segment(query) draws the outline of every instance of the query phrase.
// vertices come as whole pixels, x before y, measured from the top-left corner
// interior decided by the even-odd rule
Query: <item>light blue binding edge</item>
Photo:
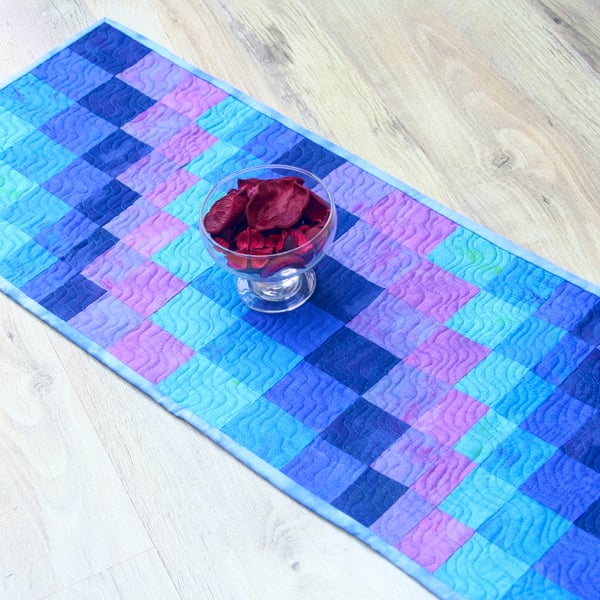
[[[275,486],[300,503],[365,543],[438,596],[450,600],[464,600],[464,597],[367,528],[306,489],[238,443],[188,410],[181,407],[142,377],[70,325],[60,319],[26,295],[18,288],[0,276],[0,289],[11,298],[64,335],[130,383],[151,397],[171,413],[190,424]],[[230,85],[217,79],[185,61],[146,37],[112,20],[104,18],[83,30],[1,85],[6,86],[100,25],[107,23],[194,74],[203,78],[259,111],[271,117],[304,136],[323,146],[364,170],[394,186],[420,202],[510,252],[595,294],[600,295],[600,287],[577,276],[557,266],[433,200],[401,181],[387,174],[360,158],[351,154],[330,141],[307,130],[281,114]]]

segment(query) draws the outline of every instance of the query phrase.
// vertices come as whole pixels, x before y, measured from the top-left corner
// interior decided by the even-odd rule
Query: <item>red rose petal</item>
[[[249,193],[251,197],[246,206],[246,216],[249,226],[259,230],[266,230],[278,228],[289,228],[295,225],[301,218],[310,197],[310,191],[305,187],[297,182],[297,178],[282,178],[275,180],[265,180],[256,185]]]
[[[247,197],[244,193],[241,193],[237,190],[231,190],[222,198],[216,201],[204,218],[204,226],[207,232],[212,235],[218,234],[229,228],[235,227],[244,215],[245,209],[248,202]]]
[[[307,223],[313,225],[315,224],[324,225],[329,217],[330,209],[329,205],[318,195],[311,191],[310,194],[310,198],[303,213],[303,217]]]
[[[250,228],[246,228],[238,234],[235,240],[238,252],[249,254],[255,254],[255,251],[262,249],[265,245],[265,241],[260,232],[255,229]]]

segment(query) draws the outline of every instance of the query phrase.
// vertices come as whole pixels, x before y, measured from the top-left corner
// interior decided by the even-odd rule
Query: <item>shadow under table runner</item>
[[[190,66],[139,35],[109,21],[100,22],[0,88],[0,285],[3,291],[232,453],[280,489],[376,549],[442,598],[599,598],[600,582],[600,290],[486,231],[227,85]],[[233,278],[216,267],[204,249],[198,230],[199,204],[212,184],[235,169],[270,162],[285,163],[311,170],[328,184],[339,208],[339,226],[334,246],[317,268],[318,288],[309,303],[293,313],[272,316],[248,311],[237,298]]]

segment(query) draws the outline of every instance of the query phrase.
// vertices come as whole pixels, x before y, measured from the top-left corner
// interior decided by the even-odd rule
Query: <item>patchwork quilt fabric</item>
[[[359,538],[443,598],[578,598],[596,600],[600,593],[600,290],[482,229],[394,179],[115,23],[103,20],[0,89],[0,286],[2,290],[296,499]],[[312,171],[329,186],[339,209],[339,226],[333,247],[317,268],[318,288],[309,303],[289,314],[267,315],[250,311],[237,298],[233,277],[215,266],[204,247],[198,229],[199,204],[212,185],[235,169],[272,162],[290,164]]]

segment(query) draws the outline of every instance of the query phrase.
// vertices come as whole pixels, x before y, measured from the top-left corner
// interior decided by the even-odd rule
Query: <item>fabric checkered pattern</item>
[[[105,21],[0,90],[0,273],[6,293],[35,301],[27,306],[67,334],[76,330],[101,360],[142,378],[151,394],[169,399],[172,412],[226,435],[232,449],[244,448],[257,471],[300,491],[296,496],[368,542],[443,597],[487,598],[597,598],[600,586],[600,298],[596,290],[546,268],[465,225],[374,170],[209,77],[165,56],[157,47]],[[249,311],[237,300],[232,277],[215,267],[203,246],[197,226],[199,203],[212,184],[235,169],[271,162],[286,163],[312,171],[327,183],[340,210],[336,243],[317,268],[318,288],[309,303],[292,313],[272,316]]]

